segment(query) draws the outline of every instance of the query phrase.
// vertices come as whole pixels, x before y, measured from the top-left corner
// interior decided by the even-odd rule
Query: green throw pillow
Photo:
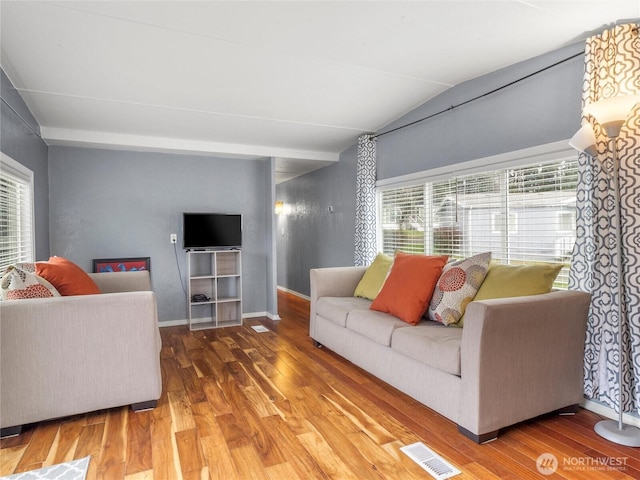
[[[493,264],[490,268],[488,273],[473,300],[482,300],[542,294],[552,291],[554,281],[562,268],[563,264],[551,264],[516,266],[512,265],[497,265]],[[464,321],[464,315],[455,326],[462,326]]]
[[[393,262],[393,257],[382,253],[379,253],[365,272],[361,280],[355,289],[354,296],[365,298],[371,300],[375,299],[385,281],[389,270]]]

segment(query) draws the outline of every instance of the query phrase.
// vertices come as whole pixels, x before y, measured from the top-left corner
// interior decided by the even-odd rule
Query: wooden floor
[[[640,478],[640,449],[618,446],[601,439],[592,430],[599,417],[585,409],[570,417],[548,416],[511,427],[492,443],[477,445],[458,433],[456,425],[325,349],[314,348],[308,337],[308,302],[288,294],[279,293],[281,322],[274,324],[266,319],[246,320],[244,327],[190,332],[184,327],[162,328],[163,346],[161,357],[164,390],[156,410],[134,413],[125,407],[31,425],[22,435],[0,441],[0,476],[25,471],[91,455],[88,479],[269,479],[273,480],[318,479],[431,479],[429,475],[398,450],[401,446],[422,441],[462,471],[458,479],[526,479],[530,478],[611,479]],[[541,476],[535,464],[541,454],[553,454],[559,463],[555,475]],[[272,331],[258,334],[250,327],[262,323]]]

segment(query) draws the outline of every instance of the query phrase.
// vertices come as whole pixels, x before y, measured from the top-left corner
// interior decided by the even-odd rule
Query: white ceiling
[[[610,24],[640,17],[640,0],[522,1],[306,1],[289,2],[201,1],[114,1],[110,2],[0,1],[1,36],[1,65],[40,124],[42,136],[49,145],[77,145],[217,155],[241,158],[275,157],[278,182],[338,160],[339,153],[354,143],[360,133],[376,131],[444,90],[464,81],[581,40]]]

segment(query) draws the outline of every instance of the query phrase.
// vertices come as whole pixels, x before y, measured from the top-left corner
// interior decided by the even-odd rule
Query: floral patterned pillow
[[[448,325],[457,323],[463,315],[468,303],[472,301],[487,275],[492,256],[490,252],[486,252],[468,258],[450,263],[445,266],[435,288],[428,311],[429,319]]]
[[[31,263],[19,263],[6,268],[0,281],[0,300],[12,300],[34,298],[46,298],[60,296],[59,292],[45,279],[35,274],[35,264]]]

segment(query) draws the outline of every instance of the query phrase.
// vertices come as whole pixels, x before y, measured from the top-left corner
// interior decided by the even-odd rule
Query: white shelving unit
[[[187,251],[187,262],[189,326],[190,330],[195,330],[242,325],[241,256],[241,250],[208,250],[204,251]],[[199,301],[194,301],[194,295],[204,295],[207,300]]]

